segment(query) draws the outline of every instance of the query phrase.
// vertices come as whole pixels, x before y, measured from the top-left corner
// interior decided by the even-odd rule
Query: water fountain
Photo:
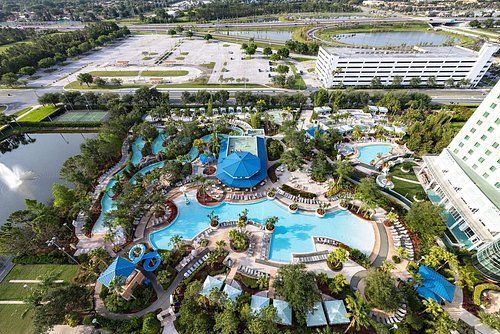
[[[0,181],[6,184],[9,189],[13,190],[18,188],[23,182],[23,180],[33,178],[33,172],[26,172],[17,166],[10,168],[2,163],[0,163]]]

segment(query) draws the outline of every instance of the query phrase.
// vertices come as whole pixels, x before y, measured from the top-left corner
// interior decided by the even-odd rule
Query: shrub
[[[483,283],[485,284],[480,284],[478,285],[474,288],[473,299],[474,304],[479,305],[477,306],[481,305],[481,297],[483,292],[487,290],[489,290],[500,291],[500,287],[498,285],[491,283]]]
[[[397,264],[401,263],[401,260],[398,256],[394,255],[392,257],[393,262]]]
[[[374,307],[387,311],[395,311],[400,306],[403,301],[403,297],[400,291],[397,289],[395,280],[392,277],[390,273],[373,269],[371,269],[366,277],[365,296],[369,303]]]
[[[282,190],[290,194],[295,196],[299,196],[304,198],[311,199],[315,198],[318,196],[316,194],[296,189],[285,184],[284,183],[281,187]]]
[[[141,334],[155,334],[159,333],[161,329],[161,325],[159,321],[157,319],[154,313],[149,313],[144,316],[143,321]]]

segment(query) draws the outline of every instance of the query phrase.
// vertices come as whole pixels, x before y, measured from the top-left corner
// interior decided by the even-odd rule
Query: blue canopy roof
[[[242,294],[242,291],[239,289],[232,286],[226,283],[223,289],[223,292],[225,292],[229,300],[235,302],[238,296]]]
[[[214,158],[213,154],[208,154],[202,153],[204,154],[200,154],[199,158],[201,163],[204,165],[208,163],[213,163],[215,160],[215,156]]]
[[[270,301],[268,297],[261,296],[257,295],[252,295],[251,300],[251,305],[250,305],[252,312],[256,313],[256,314],[260,312],[263,308],[267,307],[270,303]]]
[[[209,275],[210,276],[207,276],[203,284],[202,291],[199,293],[204,296],[209,296],[211,291],[214,289],[220,290],[223,284],[223,282]]]
[[[279,318],[278,322],[281,324],[286,325],[291,325],[292,323],[292,310],[288,303],[286,301],[274,299],[273,302],[273,306],[276,308],[277,312],[277,317]]]
[[[433,299],[439,302],[446,301],[451,303],[454,297],[455,287],[453,284],[447,281],[445,277],[428,267],[423,265],[421,265],[418,272],[422,278],[420,285],[416,286],[415,289],[419,295],[426,299]]]
[[[307,327],[323,326],[328,324],[327,323],[326,317],[325,315],[322,304],[321,302],[316,302],[312,310],[307,312],[306,317],[306,321]]]
[[[306,134],[308,135],[312,138],[314,138],[314,136],[317,129],[321,135],[322,134],[325,132],[325,131],[318,126],[314,127],[311,127],[306,130]]]
[[[245,151],[237,151],[227,155],[228,141],[231,137],[228,137],[222,141],[218,160],[218,164],[216,173],[216,177],[228,186],[238,188],[249,188],[256,185],[267,177],[267,156],[265,144],[265,139],[261,137],[255,137],[256,143],[256,155]]]
[[[220,162],[219,166],[225,173],[234,178],[248,178],[252,176],[257,173],[260,167],[260,162],[258,158],[254,155],[248,152],[234,152]]]
[[[347,312],[343,300],[329,300],[324,302],[325,309],[330,325],[341,324],[345,324],[350,322],[347,316]]]
[[[119,256],[113,261],[103,273],[102,272],[97,281],[109,288],[111,281],[118,277],[128,278],[132,273],[135,269],[135,264],[124,258]]]

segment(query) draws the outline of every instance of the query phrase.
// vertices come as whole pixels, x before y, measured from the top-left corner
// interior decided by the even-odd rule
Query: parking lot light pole
[[[52,237],[51,239],[46,241],[46,243],[50,248],[50,246],[54,246],[59,250],[66,254],[69,257],[77,264],[79,265],[79,262],[71,255],[67,252],[65,251],[64,247],[62,247],[58,244],[56,242],[56,237]]]

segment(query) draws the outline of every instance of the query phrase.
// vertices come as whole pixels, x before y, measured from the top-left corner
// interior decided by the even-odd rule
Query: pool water
[[[329,213],[323,218],[308,213],[300,212],[292,214],[283,206],[273,201],[265,200],[257,203],[247,204],[236,204],[224,203],[216,207],[204,207],[196,201],[194,191],[186,194],[189,201],[189,205],[183,196],[178,197],[175,202],[179,210],[179,214],[175,221],[165,228],[150,235],[150,242],[155,249],[171,249],[170,240],[172,236],[177,235],[184,239],[191,239],[209,226],[208,214],[213,211],[218,216],[220,221],[236,220],[239,214],[245,208],[249,210],[248,219],[258,223],[265,223],[265,219],[276,215],[279,219],[272,237],[269,253],[270,260],[281,262],[290,262],[293,253],[306,253],[315,251],[312,239],[315,235],[332,238],[360,250],[369,256],[375,243],[375,237],[371,224],[360,219],[347,211],[337,211]]]
[[[387,144],[372,144],[374,145],[370,145],[360,146],[358,147],[359,155],[357,159],[361,162],[366,164],[370,164],[370,162],[377,158],[377,157],[380,153],[382,156],[387,154],[391,151],[392,147],[391,145]]]
[[[133,141],[132,146],[132,152],[131,161],[134,166],[138,165],[142,158],[142,148],[144,147],[145,143],[144,139],[142,137],[138,137]]]

